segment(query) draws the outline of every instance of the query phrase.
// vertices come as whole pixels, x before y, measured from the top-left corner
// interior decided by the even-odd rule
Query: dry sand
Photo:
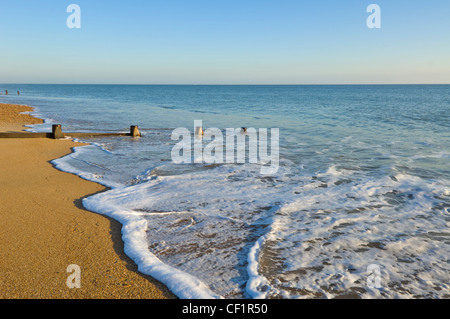
[[[72,148],[83,145],[69,140],[37,139],[4,139],[0,140],[0,298],[47,299],[121,299],[128,298],[165,299],[175,297],[165,286],[148,276],[139,273],[133,261],[124,254],[121,236],[121,224],[114,220],[85,210],[81,203],[82,198],[106,189],[101,185],[81,179],[77,176],[59,171],[53,167],[50,161],[70,153]],[[18,112],[31,111],[30,107],[0,104],[0,131],[22,131],[25,124],[42,122],[28,115],[19,115]],[[68,277],[67,267],[72,264],[78,265],[81,270],[81,288],[70,288],[65,284]]]

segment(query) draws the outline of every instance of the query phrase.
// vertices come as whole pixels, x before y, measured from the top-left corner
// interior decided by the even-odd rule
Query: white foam
[[[247,268],[249,277],[246,287],[246,291],[252,298],[257,299],[265,299],[268,293],[270,288],[270,284],[268,279],[263,276],[259,273],[259,255],[266,236],[261,236],[255,243],[251,249],[248,255],[248,264]]]
[[[268,245],[271,255],[275,256],[274,263],[283,261],[283,271],[270,281],[271,290],[266,296],[279,295],[279,291],[288,289],[290,298],[310,298],[318,294],[326,298],[333,298],[357,288],[361,298],[408,298],[422,295],[438,297],[445,295],[449,286],[447,282],[449,270],[447,258],[450,252],[449,245],[438,238],[449,238],[449,221],[438,216],[446,213],[433,208],[438,201],[448,190],[444,182],[427,182],[417,177],[405,174],[397,174],[394,180],[390,178],[368,179],[361,183],[351,183],[325,188],[309,188],[295,201],[283,206],[268,237]],[[381,267],[382,289],[371,289],[367,287],[366,280],[369,275],[366,270],[369,264],[376,264]]]
[[[110,191],[111,194],[102,193],[82,200],[86,209],[100,213],[110,217],[122,223],[122,238],[125,244],[124,249],[126,254],[136,262],[139,271],[149,275],[166,285],[174,294],[183,299],[216,299],[221,297],[210,290],[207,285],[202,282],[195,277],[161,262],[156,256],[149,251],[145,233],[147,226],[147,221],[141,215],[131,211],[125,211],[109,203],[111,196],[115,196],[116,191]],[[118,192],[123,194],[124,189],[119,189]]]
[[[50,161],[59,170],[77,175],[84,179],[91,181],[96,182],[104,186],[111,188],[121,187],[123,185],[110,179],[104,179],[102,174],[98,173],[90,172],[81,170],[76,168],[73,164],[74,161],[82,162],[90,166],[96,166],[96,163],[90,163],[83,159],[83,155],[91,149],[95,145],[88,145],[86,146],[76,147],[72,148],[73,152],[64,157]]]

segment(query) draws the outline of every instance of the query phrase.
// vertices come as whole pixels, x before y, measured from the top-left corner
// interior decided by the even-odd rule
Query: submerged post
[[[59,124],[55,125],[52,125],[52,130],[53,138],[55,139],[64,138],[64,134],[63,134],[61,125]]]
[[[140,133],[137,125],[133,125],[135,126],[130,126],[130,136],[135,137],[140,137],[141,135]]]
[[[5,95],[8,95],[8,90],[5,90]]]

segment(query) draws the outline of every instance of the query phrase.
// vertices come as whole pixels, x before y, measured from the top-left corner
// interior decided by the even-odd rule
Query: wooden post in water
[[[141,134],[140,133],[137,125],[133,125],[135,126],[130,126],[130,136],[135,137],[141,137]]]
[[[196,127],[195,130],[195,135],[198,136],[202,136],[204,135],[203,128],[201,127]]]
[[[17,91],[17,95],[20,95],[20,93],[21,92]]]
[[[64,134],[63,134],[61,125],[59,124],[55,125],[52,125],[52,130],[53,138],[55,139],[64,138]]]
[[[8,95],[8,90],[5,90],[5,95]]]

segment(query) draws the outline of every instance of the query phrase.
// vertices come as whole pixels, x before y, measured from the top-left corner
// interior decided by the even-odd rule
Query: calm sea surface
[[[0,85],[0,93],[8,88],[10,95],[0,95],[0,102],[26,104],[35,107],[35,114],[47,122],[29,129],[36,131],[49,131],[53,123],[63,124],[63,131],[127,131],[130,125],[139,125],[143,138],[117,137],[84,139],[91,145],[77,148],[72,154],[53,162],[58,168],[110,187],[109,191],[84,199],[86,209],[110,216],[122,222],[126,253],[136,261],[141,272],[148,273],[164,283],[178,296],[184,298],[220,297],[231,298],[333,298],[339,296],[370,298],[450,298],[450,85],[332,86],[143,86],[121,85],[15,85]],[[194,133],[194,120],[202,120],[204,128],[279,128],[280,162],[278,172],[270,175],[261,174],[261,164],[207,164],[174,164],[170,153],[178,140],[171,140],[172,131],[183,126]],[[20,97],[11,93],[21,91]]]

